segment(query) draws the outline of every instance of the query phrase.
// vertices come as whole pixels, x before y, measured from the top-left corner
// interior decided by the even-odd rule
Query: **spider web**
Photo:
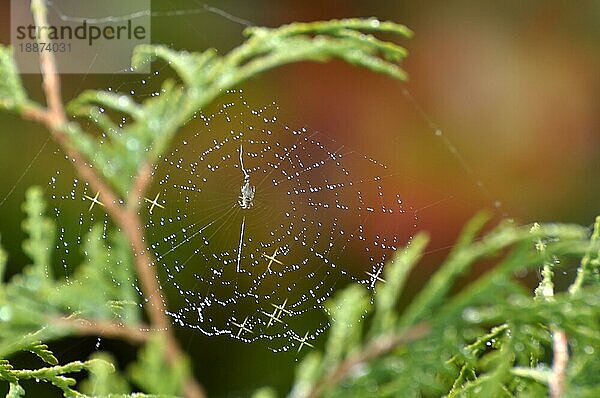
[[[251,108],[240,91],[232,91],[225,96],[225,102],[212,114],[196,114],[200,126],[193,136],[183,141],[157,165],[154,176],[158,184],[154,205],[148,225],[151,247],[165,274],[165,279],[178,293],[171,315],[178,324],[198,329],[207,334],[228,334],[245,341],[264,339],[281,341],[272,343],[272,347],[288,348],[290,341],[298,341],[306,332],[297,328],[312,325],[309,335],[313,338],[327,327],[326,321],[318,321],[323,303],[337,287],[354,280],[372,287],[380,276],[385,263],[399,246],[406,244],[416,224],[415,213],[390,186],[394,176],[384,165],[321,134],[304,128],[293,129],[277,120],[277,107],[275,102],[259,108]],[[244,197],[242,190],[246,181],[255,189],[253,198]]]
[[[383,268],[398,247],[406,244],[417,226],[416,212],[398,195],[396,176],[387,166],[322,134],[305,128],[294,129],[277,120],[278,108],[274,102],[261,107],[251,107],[240,90],[224,94],[221,104],[211,113],[197,113],[188,125],[194,133],[175,144],[173,150],[156,165],[153,175],[155,186],[141,211],[147,219],[147,239],[169,300],[169,314],[177,325],[196,329],[207,335],[228,335],[246,342],[265,340],[273,351],[285,350],[308,343],[325,330],[328,324],[323,312],[323,303],[336,289],[354,281],[372,288],[382,279]],[[60,225],[57,249],[66,277],[81,260],[80,247],[95,224],[101,223],[105,233],[115,226],[104,210],[101,193],[92,191],[87,183],[59,169],[49,182],[54,214]],[[244,202],[242,190],[246,182],[254,189],[253,197]],[[113,91],[130,90],[130,85],[123,85]],[[138,290],[141,302],[148,299]],[[73,224],[73,209],[78,222]],[[151,94],[150,84],[143,84]],[[150,95],[139,90],[136,95]]]
[[[323,302],[337,289],[351,282],[361,283],[371,288],[382,279],[384,265],[391,260],[396,249],[407,243],[417,227],[417,210],[403,202],[396,179],[398,174],[382,163],[309,128],[291,128],[278,119],[278,107],[274,102],[260,107],[249,105],[241,91],[230,91],[213,111],[198,112],[187,126],[193,133],[175,144],[170,154],[163,157],[154,170],[154,188],[146,199],[142,215],[147,218],[148,244],[155,256],[162,286],[169,298],[169,312],[174,324],[195,329],[207,335],[227,335],[246,342],[264,340],[274,351],[307,345],[328,327],[323,311]],[[66,274],[80,256],[75,249],[95,223],[100,222],[106,231],[114,226],[102,208],[101,193],[91,191],[86,183],[58,171],[50,183],[55,213],[61,227],[58,249]],[[159,95],[161,80],[172,73],[166,64],[145,78],[115,77],[109,91],[129,94],[139,99]],[[485,194],[485,188],[440,128],[434,125],[405,88],[404,93],[430,129]],[[77,215],[76,226],[63,213],[63,208],[74,208]],[[217,13],[212,9],[202,7],[203,12]],[[140,302],[149,300],[140,291]],[[176,15],[199,11],[185,10]],[[124,117],[119,125],[129,123]]]

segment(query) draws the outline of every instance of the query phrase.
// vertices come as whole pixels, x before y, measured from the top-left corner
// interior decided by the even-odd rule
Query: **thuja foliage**
[[[298,366],[290,397],[433,396],[544,396],[557,384],[563,396],[600,396],[600,337],[599,218],[591,235],[586,227],[557,224],[522,227],[505,221],[483,237],[479,234],[487,218],[482,214],[470,222],[448,258],[405,309],[398,311],[398,301],[408,276],[427,246],[427,237],[419,233],[386,268],[384,279],[371,293],[356,284],[340,292],[323,307],[332,320],[323,352],[310,351]],[[116,370],[110,354],[100,352],[88,360],[61,365],[46,344],[54,340],[81,334],[87,325],[109,324],[145,331],[132,250],[120,230],[95,227],[84,238],[82,264],[68,264],[74,271],[67,277],[54,275],[52,262],[57,226],[47,214],[41,190],[33,187],[27,194],[23,227],[28,237],[22,248],[32,261],[17,275],[0,284],[0,380],[9,385],[8,397],[23,397],[27,380],[38,380],[70,397],[182,396],[184,382],[192,372],[189,359],[183,357],[174,363],[165,362],[167,343],[159,332],[147,331],[137,360],[126,369]],[[223,57],[212,50],[197,54],[154,45],[137,47],[133,57],[133,67],[157,60],[167,62],[179,77],[164,81],[159,95],[138,103],[130,96],[103,91],[86,91],[68,104],[69,114],[89,120],[108,140],[102,143],[72,118],[63,126],[53,126],[63,134],[69,150],[78,152],[125,201],[140,199],[130,194],[142,167],[153,164],[168,148],[175,134],[195,113],[218,97],[222,92],[267,69],[301,60],[322,61],[338,58],[403,81],[407,76],[398,63],[408,54],[404,48],[377,38],[371,33],[412,35],[404,26],[372,19],[352,19],[313,23],[295,23],[274,29],[249,27],[245,32],[249,40]],[[43,108],[31,100],[23,88],[9,48],[0,45],[0,108],[27,116]],[[561,263],[579,261],[578,275],[568,290],[556,292],[552,276]],[[494,268],[456,293],[454,286],[479,260],[496,260]],[[8,360],[20,351],[37,355],[46,364],[33,370],[15,370]],[[534,293],[524,288],[513,275],[529,268],[542,269],[543,281]],[[562,333],[568,340],[569,356],[565,371],[555,364],[553,340]],[[110,114],[126,115],[131,122],[122,127],[111,120]],[[0,248],[0,276],[4,276],[7,254]],[[257,390],[255,397],[274,397],[273,389]]]
[[[404,396],[497,396],[544,397],[556,374],[553,370],[552,334],[561,329],[568,337],[570,356],[564,379],[564,396],[593,397],[600,395],[600,265],[599,216],[592,235],[587,227],[559,224],[520,226],[505,221],[483,236],[478,234],[487,218],[482,214],[469,223],[447,259],[403,312],[397,310],[397,303],[409,273],[418,263],[427,244],[427,237],[420,233],[387,265],[384,277],[372,294],[360,285],[349,286],[327,302],[325,309],[332,321],[323,353],[312,350],[297,367],[296,379],[289,397]],[[55,279],[48,267],[55,226],[45,214],[41,190],[32,188],[23,207],[28,216],[22,226],[30,236],[23,246],[34,262],[9,282],[0,284],[0,352],[3,359],[18,351],[31,352],[50,366],[32,370],[15,370],[5,358],[0,363],[0,380],[10,383],[9,397],[24,396],[21,381],[34,379],[48,383],[63,391],[66,397],[101,396],[127,396],[133,386],[156,395],[133,394],[137,396],[176,396],[181,393],[181,382],[190,370],[187,360],[171,368],[163,362],[164,344],[158,335],[150,339],[137,361],[124,373],[116,373],[109,354],[100,353],[90,360],[59,365],[57,359],[42,342],[64,337],[74,332],[61,318],[66,316],[98,320],[106,319],[134,325],[139,321],[139,306],[125,298],[132,297],[128,283],[117,283],[135,277],[127,266],[129,253],[124,249],[120,260],[107,260],[105,240],[93,230],[86,239],[86,259],[69,281]],[[552,276],[562,262],[580,262],[577,275],[570,288],[555,292]],[[456,293],[451,293],[453,285],[480,260],[495,260],[495,267]],[[543,268],[544,277],[535,293],[523,287],[514,276],[526,270]],[[74,388],[75,380],[66,375],[82,371],[90,372],[79,393]],[[257,391],[254,397],[275,397],[271,389]],[[4,269],[6,256],[3,250],[0,254],[0,269]],[[110,256],[119,256],[118,246],[113,246]]]
[[[432,396],[465,397],[545,397],[554,382],[561,381],[560,397],[595,397],[600,395],[600,322],[599,243],[600,216],[591,237],[587,228],[572,225],[552,224],[527,227],[503,222],[483,237],[477,235],[487,217],[480,215],[468,224],[453,250],[429,281],[402,312],[395,310],[408,271],[417,264],[425,246],[426,236],[418,235],[386,268],[384,279],[386,283],[380,282],[369,302],[367,290],[357,286],[346,289],[327,305],[332,323],[324,353],[310,352],[299,367],[291,397],[409,397]],[[560,263],[580,262],[576,279],[567,291],[555,292],[552,274],[560,269]],[[468,272],[478,261],[491,259],[496,263],[492,269],[456,293],[450,293],[458,278]],[[564,374],[557,374],[553,348],[553,333],[566,333],[570,358]],[[529,269],[543,269],[543,279],[535,294],[522,286],[514,275]],[[366,318],[364,308],[371,314]]]

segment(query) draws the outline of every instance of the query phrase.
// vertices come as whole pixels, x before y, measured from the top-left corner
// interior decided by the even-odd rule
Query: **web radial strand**
[[[161,194],[163,208],[155,208],[148,222],[151,247],[162,269],[165,288],[170,292],[170,314],[177,324],[198,329],[207,335],[226,334],[244,341],[268,340],[270,348],[277,350],[297,347],[305,334],[308,343],[328,327],[321,306],[335,289],[355,280],[373,288],[388,260],[397,248],[408,241],[416,225],[414,212],[395,191],[394,174],[386,166],[319,133],[290,128],[277,120],[277,106],[273,104],[260,108],[249,107],[241,92],[231,91],[225,97],[225,103],[213,113],[195,115],[198,122],[193,136],[181,142],[157,166],[154,173],[156,188]]]

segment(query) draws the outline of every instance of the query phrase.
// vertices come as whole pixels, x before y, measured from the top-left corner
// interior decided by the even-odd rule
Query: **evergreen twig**
[[[24,111],[24,115],[34,120],[43,122],[51,132],[53,137],[73,160],[74,166],[82,177],[97,191],[102,193],[107,210],[122,229],[132,245],[134,252],[137,272],[141,285],[149,304],[147,308],[151,322],[153,328],[161,331],[167,338],[167,344],[166,359],[172,363],[177,362],[183,355],[171,327],[170,322],[166,314],[166,304],[161,292],[156,273],[152,265],[154,261],[146,247],[143,236],[144,230],[143,225],[135,209],[129,209],[121,205],[118,196],[86,162],[67,137],[66,131],[75,127],[68,124],[60,92],[60,79],[57,71],[55,58],[53,53],[49,51],[40,51],[40,64],[43,80],[43,87],[47,102],[47,108],[27,107]],[[44,0],[31,0],[31,8],[36,26],[44,27],[48,26],[46,6]],[[185,389],[187,398],[201,398],[205,396],[203,388],[191,377],[186,383]],[[144,167],[142,171],[144,180],[140,185],[138,194],[144,195],[142,191],[147,187],[149,179]],[[47,34],[48,29],[43,29],[38,41],[48,43],[50,39]],[[102,334],[104,329],[98,328],[97,333]]]
[[[569,356],[568,355],[568,342],[566,333],[554,325],[550,325],[552,332],[553,352],[552,376],[549,382],[550,398],[559,398],[563,396],[565,373],[567,368]],[[554,285],[553,281],[554,273],[553,269],[554,265],[553,259],[549,257],[546,251],[546,243],[541,239],[536,240],[536,249],[543,261],[542,272],[542,280],[535,291],[535,297],[547,300],[552,300],[554,295]],[[541,227],[536,223],[532,228],[532,232],[537,232]]]
[[[323,395],[329,389],[336,385],[348,375],[353,369],[361,364],[372,361],[389,353],[399,347],[420,339],[426,336],[430,329],[426,323],[421,323],[402,332],[395,334],[382,336],[369,343],[360,351],[351,355],[331,370],[308,391],[305,398],[317,398]]]
[[[101,320],[74,318],[50,318],[47,322],[55,327],[67,329],[76,335],[85,336],[91,335],[105,338],[122,339],[137,344],[144,343],[150,338],[152,334],[158,332],[147,325],[127,325]]]
[[[591,243],[590,248],[583,258],[577,272],[576,278],[572,285],[570,286],[569,291],[572,295],[578,293],[584,284],[588,282],[600,269],[600,250],[594,248],[593,243],[600,241],[600,215],[596,217],[591,238]]]

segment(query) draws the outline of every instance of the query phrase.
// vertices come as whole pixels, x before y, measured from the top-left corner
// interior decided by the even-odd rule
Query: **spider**
[[[252,207],[255,194],[256,187],[250,185],[250,176],[244,167],[243,160],[243,148],[240,143],[239,155],[240,153],[240,167],[244,175],[244,184],[241,188],[241,194],[238,199],[238,203],[242,209],[248,209]]]
[[[241,188],[241,194],[239,197],[238,203],[242,209],[248,209],[252,207],[255,194],[256,186],[251,186],[248,178],[244,183],[244,184]]]

